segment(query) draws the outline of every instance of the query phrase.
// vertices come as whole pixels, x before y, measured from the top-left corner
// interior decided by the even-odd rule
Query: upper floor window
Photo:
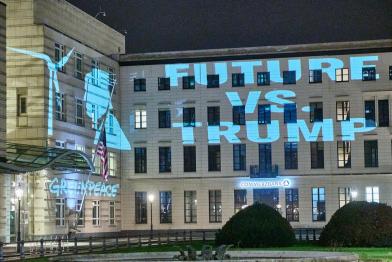
[[[114,70],[113,68],[109,67],[108,66],[109,81],[108,85],[109,87],[109,91],[111,94],[114,87],[115,87],[116,81]],[[114,89],[113,93],[116,93],[116,89]]]
[[[17,96],[18,102],[17,100],[18,106],[18,116],[22,116],[26,114],[27,114],[27,96],[25,95],[19,95]]]
[[[94,59],[93,58],[91,62],[92,78],[92,82],[94,85],[98,85],[99,83],[98,84],[99,78],[99,71],[100,65],[98,60]]]
[[[374,67],[366,67],[362,68],[362,80],[365,81],[372,81],[376,80],[376,68]]]
[[[261,124],[270,124],[271,122],[271,106],[268,104],[264,104],[262,105],[258,105],[258,123]]]
[[[54,59],[56,63],[60,62],[65,56],[65,46],[61,44],[57,43],[55,43],[55,59]],[[57,69],[60,71],[65,72],[65,65],[64,65]]]
[[[283,71],[283,84],[296,84],[296,71]]]
[[[159,128],[170,128],[171,126],[171,114],[169,109],[159,109],[158,113],[159,123]]]
[[[191,107],[193,108],[183,108],[183,126],[186,127],[195,127],[195,108]]]
[[[170,90],[170,78],[165,78],[162,77],[158,78],[158,90]]]
[[[311,163],[311,168],[313,169],[324,168],[324,143],[322,142],[310,142]]]
[[[233,147],[233,170],[236,171],[242,171],[246,170],[246,144],[234,144]]]
[[[221,169],[221,154],[220,145],[208,145],[208,171],[220,171]]]
[[[288,104],[284,104],[284,123],[296,123],[297,121],[297,108],[295,103],[290,103]]]
[[[389,100],[387,99],[383,99],[385,100],[378,100],[378,126],[381,127],[388,127],[389,125]]]
[[[57,198],[56,201],[56,226],[64,226],[65,224],[65,199],[63,198]]]
[[[207,88],[219,88],[219,75],[215,74],[216,75],[207,75]]]
[[[138,79],[134,79],[134,90],[135,92],[146,91],[146,79],[144,78],[140,78]]]
[[[323,103],[321,102],[311,102],[310,104],[309,102],[310,112],[310,122],[322,122],[323,120]]]
[[[218,106],[213,106],[211,107],[207,107],[207,114],[208,122],[208,126],[219,126],[220,124],[220,107]]]
[[[318,70],[310,70],[309,73],[309,83],[322,83],[322,70],[320,69],[316,69]]]
[[[259,171],[262,173],[268,173],[272,171],[272,150],[271,143],[261,143],[263,144],[259,144]]]
[[[76,115],[75,113],[76,124],[80,126],[84,126],[84,105],[83,100],[79,99],[76,99]]]
[[[242,73],[233,73],[232,76],[232,86],[235,87],[243,87],[245,85],[244,80],[244,74]]]
[[[82,70],[83,61],[82,63],[83,58],[82,54],[78,52],[75,52],[74,55],[74,76],[79,79],[81,79],[83,78],[83,74]]]
[[[236,125],[245,125],[245,106],[234,106],[232,107],[233,117],[233,124]]]
[[[375,112],[375,101],[373,100],[368,100],[366,101],[365,102],[365,122],[367,127],[373,127],[376,125],[375,120],[376,115]]]
[[[364,143],[364,149],[365,167],[378,167],[378,141],[376,140],[365,140]]]
[[[135,147],[134,150],[135,171],[135,173],[146,173],[147,171],[147,149],[144,147]]]
[[[145,108],[137,108],[135,111],[135,129],[140,129],[147,128],[147,113]]]
[[[335,72],[335,81],[338,82],[348,82],[349,80],[349,69],[347,68],[339,68],[341,69],[336,69]]]
[[[109,175],[114,177],[115,175],[116,177],[117,165],[117,154],[113,152],[109,152]]]
[[[337,149],[338,167],[341,168],[351,168],[351,142],[349,141],[338,141],[337,144]]]
[[[389,80],[392,80],[392,66],[389,66]]]
[[[183,89],[195,89],[195,77],[193,76],[185,76],[182,78],[183,82]]]
[[[296,142],[285,142],[284,144],[285,162],[285,169],[298,169],[298,143]]]
[[[195,172],[196,170],[196,147],[194,146],[184,146],[183,150],[184,150],[183,154],[184,162],[184,172]]]
[[[350,102],[348,101],[337,101],[336,104],[336,120],[339,121],[343,121],[350,120]]]
[[[270,72],[258,72],[257,75],[257,85],[260,86],[270,85]]]
[[[56,92],[55,103],[56,115],[56,119],[62,121],[66,121],[66,110],[65,99],[65,95],[62,93],[60,93]]]
[[[167,172],[171,172],[171,148],[169,147],[159,147],[159,171],[160,173]]]

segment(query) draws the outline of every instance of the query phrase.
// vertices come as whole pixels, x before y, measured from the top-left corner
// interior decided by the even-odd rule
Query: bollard
[[[161,245],[161,239],[159,231],[158,234],[158,245]]]
[[[309,233],[307,228],[306,231],[306,241],[309,241]]]
[[[130,245],[131,247],[129,232],[127,235],[127,246],[129,249]]]
[[[106,249],[106,239],[104,235],[103,240],[103,250],[105,253]]]
[[[58,240],[58,255],[62,255],[62,243],[61,245],[62,241],[61,236]]]
[[[189,240],[191,244],[192,242],[192,230],[190,230],[189,233]]]
[[[176,230],[175,235],[175,241],[178,242],[178,232]]]
[[[203,236],[203,243],[204,243],[206,239],[205,236],[205,231],[202,232]]]
[[[148,241],[148,246],[152,246],[151,245],[152,238],[150,237]]]
[[[75,236],[74,241],[74,248],[73,253],[76,254],[78,253],[78,250],[77,239]]]
[[[92,245],[92,238],[90,235],[89,240],[89,252],[92,253],[93,252]]]
[[[170,231],[168,231],[167,234],[167,243],[169,246],[170,242]]]
[[[4,260],[4,255],[3,246],[3,242],[0,242],[0,262],[3,262]]]
[[[313,241],[316,241],[316,231],[317,230],[313,229]]]
[[[119,239],[118,235],[116,235],[116,239],[114,240],[116,240],[115,245],[116,249],[118,249],[119,243]]]
[[[186,231],[183,231],[183,242],[187,241],[186,240]]]
[[[138,246],[141,247],[141,234],[139,234],[138,237]]]
[[[44,241],[41,237],[40,242],[40,257],[44,257],[45,253],[44,252]]]
[[[25,258],[24,245],[24,240],[21,240],[20,243],[20,258],[23,260]]]
[[[303,230],[299,229],[299,241],[302,241],[302,231]]]

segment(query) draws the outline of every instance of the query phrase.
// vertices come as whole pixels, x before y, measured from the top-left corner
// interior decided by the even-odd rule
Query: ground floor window
[[[197,192],[195,191],[184,191],[184,219],[185,223],[197,223]]]
[[[379,201],[379,187],[366,187],[366,201],[369,202],[374,202],[378,203]]]
[[[65,224],[65,199],[63,198],[57,198],[56,201],[56,226],[64,226]]]
[[[110,201],[109,204],[109,223],[110,225],[114,225],[115,223],[115,201]]]
[[[160,223],[172,223],[172,195],[170,191],[161,191],[160,194]]]
[[[247,191],[242,189],[240,190],[234,190],[234,213],[236,213],[247,206]]]
[[[317,188],[312,188],[312,220],[315,221],[325,221],[326,219],[325,199],[325,188],[323,187],[315,187]]]
[[[287,189],[285,190],[286,208],[286,219],[290,222],[294,221],[297,222],[299,221],[299,198],[298,189],[294,188],[292,189]]]
[[[85,219],[84,212],[84,205],[82,204],[82,200],[77,200],[76,210],[78,218],[78,223],[77,221],[78,226],[83,226],[84,224],[84,217]]]
[[[147,192],[135,192],[135,223],[138,224],[147,224]]]
[[[222,222],[222,207],[221,194],[221,190],[209,190],[209,222],[212,223]]]
[[[94,202],[93,200],[92,217],[92,224],[96,226],[100,225],[100,201],[95,200]]]
[[[338,188],[339,200],[339,208],[340,208],[347,204],[351,201],[351,189],[347,187],[340,187]]]
[[[254,203],[259,202],[259,203],[263,203],[275,209],[278,209],[279,201],[279,190],[277,189],[254,189],[253,192],[253,199]]]

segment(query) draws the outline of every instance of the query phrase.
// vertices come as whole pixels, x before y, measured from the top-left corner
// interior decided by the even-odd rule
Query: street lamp
[[[152,214],[152,204],[154,200],[154,196],[153,194],[149,194],[148,197],[148,199],[150,203],[150,239],[152,239],[153,235],[153,229]]]
[[[18,222],[17,241],[17,252],[20,252],[20,243],[21,239],[20,222],[20,217],[21,203],[21,199],[23,195],[23,190],[21,186],[22,185],[18,185],[15,189],[15,194],[18,200]]]

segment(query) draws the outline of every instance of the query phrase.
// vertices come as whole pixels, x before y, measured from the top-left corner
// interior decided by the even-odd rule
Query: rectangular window
[[[261,143],[263,144],[259,144],[259,169],[260,173],[268,173],[272,171],[272,156],[271,143]]]
[[[135,129],[142,129],[147,128],[147,112],[145,108],[138,108],[136,109],[135,110]]]
[[[209,222],[212,223],[217,223],[222,222],[222,208],[221,195],[221,191],[219,190],[209,190]]]
[[[311,160],[311,168],[313,169],[324,168],[324,143],[322,142],[310,142]]]
[[[57,43],[55,43],[55,59],[54,59],[56,63],[60,62],[65,56],[65,46],[61,44]],[[57,69],[60,70],[58,71],[65,72],[65,65],[64,65]]]
[[[297,107],[295,103],[290,103],[288,104],[284,104],[284,123],[296,123],[297,121]]]
[[[160,223],[172,223],[172,195],[171,191],[161,191],[160,194]]]
[[[98,116],[98,105],[92,104],[91,105],[91,116],[90,114],[91,120],[91,128],[96,129],[98,128],[98,122],[97,124]]]
[[[78,212],[78,220],[77,225],[79,226],[83,226],[84,224],[85,219],[84,210],[84,205],[82,205],[82,200],[77,200],[76,208],[76,212]]]
[[[195,77],[193,76],[185,76],[182,78],[183,82],[183,89],[195,89]]]
[[[170,90],[170,78],[166,78],[160,77],[158,79],[158,90]]]
[[[326,220],[326,216],[325,197],[325,188],[323,187],[319,187],[315,188],[312,188],[312,220],[315,221],[324,221]]]
[[[258,72],[257,75],[257,85],[259,86],[263,86],[270,85],[270,72]]]
[[[285,189],[286,207],[286,217],[287,221],[292,222],[299,222],[299,196],[298,189],[296,188]]]
[[[169,147],[159,147],[159,172],[162,173],[167,172],[171,172],[171,148]]]
[[[195,127],[195,108],[191,107],[193,108],[183,108],[183,123],[184,127]]]
[[[350,120],[350,102],[348,101],[337,101],[336,104],[336,120],[339,121],[345,121]]]
[[[376,140],[365,140],[364,143],[364,151],[365,163],[365,167],[378,167],[378,141]]]
[[[373,100],[367,100],[369,101],[365,101],[364,107],[366,124],[367,127],[374,127],[375,125],[375,101]]]
[[[270,124],[271,122],[271,106],[268,104],[264,104],[262,105],[258,105],[258,124]]]
[[[207,107],[208,126],[219,126],[220,124],[220,107],[218,106],[210,106],[212,107]]]
[[[341,168],[351,168],[351,142],[349,141],[337,141],[337,149],[338,167]]]
[[[158,113],[159,123],[159,128],[171,128],[171,113],[169,109],[159,109]]]
[[[98,61],[94,59],[91,62],[92,79],[92,83],[97,86],[99,83],[98,84],[99,78],[99,71],[100,65]]]
[[[366,201],[369,202],[374,202],[379,203],[379,187],[366,187]]]
[[[114,225],[115,223],[115,201],[110,201],[109,204],[109,223],[110,225]]]
[[[219,88],[219,75],[207,75],[207,88]]]
[[[351,192],[350,188],[346,187],[339,187],[338,190],[339,204],[339,208],[340,208],[349,203],[350,201],[351,203]]]
[[[55,147],[58,148],[64,149],[65,147],[65,142],[60,140],[56,140],[55,143]]]
[[[296,142],[286,142],[284,143],[285,161],[285,169],[298,169],[298,143]]]
[[[65,122],[66,120],[66,110],[65,99],[65,95],[62,93],[60,93],[56,92],[55,102],[56,116],[56,120],[63,121]]]
[[[82,70],[83,61],[82,63],[83,58],[82,54],[78,52],[75,52],[74,55],[74,76],[79,79],[83,79],[83,68]]]
[[[392,80],[392,66],[389,66],[389,80]]]
[[[283,71],[283,84],[296,84],[296,71]]]
[[[92,149],[92,159],[94,159],[94,163],[92,164],[94,164],[95,172],[96,174],[100,174],[101,166],[101,162],[99,156],[95,156],[95,159],[94,157],[95,153],[95,149]]]
[[[75,117],[76,121],[76,124],[80,126],[84,126],[84,105],[83,100],[79,99],[76,99],[76,113]]]
[[[135,192],[135,223],[138,224],[147,224],[147,192]]]
[[[196,172],[196,147],[194,146],[184,146],[184,172]]]
[[[235,171],[239,171],[246,170],[246,144],[234,144],[233,147],[233,170]]]
[[[378,126],[381,127],[388,127],[389,125],[389,100],[387,99],[383,100],[378,100],[378,122],[379,120]]]
[[[232,76],[232,87],[241,87],[245,86],[244,79],[244,74],[242,73],[233,73]]]
[[[19,95],[17,96],[18,102],[18,116],[21,116],[26,115],[27,111],[27,97],[24,95]]]
[[[108,119],[108,133],[110,134],[114,134],[114,114],[113,110],[109,110]]]
[[[239,190],[234,190],[234,214],[235,214],[246,207],[247,205],[247,190],[243,189],[237,189]]]
[[[146,79],[142,78],[138,78],[140,79],[134,79],[134,90],[135,92],[139,92],[146,91]]]
[[[309,115],[310,113],[310,122],[322,122],[323,120],[323,103],[321,102],[313,102],[309,103],[310,110]]]
[[[95,200],[93,201],[92,216],[92,224],[96,226],[100,225],[100,201]]]
[[[109,92],[111,93],[113,93],[111,92],[116,93],[116,90],[113,90],[114,86],[115,88],[116,80],[114,70],[113,68],[109,67],[108,66],[109,82],[108,84],[109,88]]]
[[[336,69],[335,72],[335,81],[338,82],[348,82],[349,80],[349,69],[347,68],[339,68],[341,69]]]
[[[184,222],[187,223],[197,223],[197,192],[195,191],[184,191]]]
[[[112,152],[109,152],[109,175],[113,177],[116,176],[117,166],[117,157],[116,153]]]
[[[65,224],[65,199],[63,198],[56,198],[56,226],[64,226]]]
[[[208,145],[208,171],[220,171],[221,169],[221,154],[220,145]]]
[[[245,125],[245,106],[234,106],[232,107],[233,123],[235,125]]]
[[[320,69],[316,69],[318,70],[310,70],[309,73],[309,83],[322,83],[322,70]]]
[[[145,147],[135,147],[134,151],[135,157],[135,173],[146,173],[147,171],[147,151]]]
[[[365,81],[375,81],[376,79],[376,68],[374,67],[366,67],[362,68],[362,80]]]

